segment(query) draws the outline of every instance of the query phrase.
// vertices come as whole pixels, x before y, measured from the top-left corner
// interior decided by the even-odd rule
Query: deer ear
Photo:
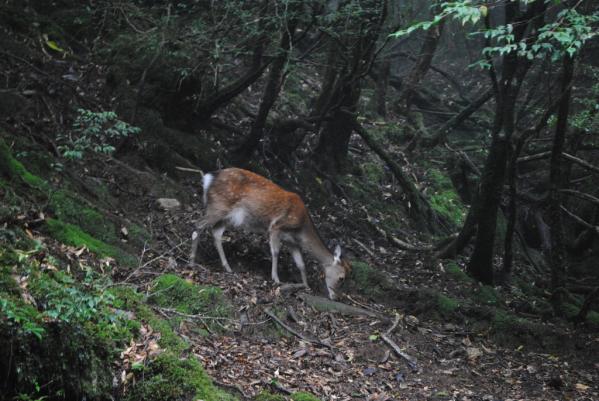
[[[334,250],[334,256],[335,262],[339,262],[341,257],[341,247],[338,245],[337,244]]]

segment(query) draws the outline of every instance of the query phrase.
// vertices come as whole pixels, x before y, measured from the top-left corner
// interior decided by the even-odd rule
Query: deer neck
[[[313,224],[309,224],[304,231],[304,234],[302,242],[302,246],[306,252],[310,253],[315,259],[319,261],[322,266],[327,266],[332,264],[334,259],[332,254],[324,244],[317,231]]]

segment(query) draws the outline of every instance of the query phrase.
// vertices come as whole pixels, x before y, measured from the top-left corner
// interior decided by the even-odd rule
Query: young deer
[[[294,261],[300,271],[303,285],[308,287],[305,267],[300,248],[306,251],[319,261],[324,271],[328,294],[331,299],[335,298],[335,291],[351,269],[350,264],[341,257],[341,249],[337,245],[333,255],[325,246],[317,231],[301,198],[296,194],[284,190],[266,178],[246,170],[235,168],[228,168],[203,176],[203,199],[206,210],[205,215],[197,224],[196,230],[192,235],[192,248],[189,262],[194,264],[199,238],[198,230],[210,226],[223,268],[228,272],[232,272],[223,250],[222,237],[226,227],[242,227],[249,231],[255,232],[268,233],[272,258],[272,278],[275,283],[280,283],[278,275],[278,256],[282,241],[288,244]]]

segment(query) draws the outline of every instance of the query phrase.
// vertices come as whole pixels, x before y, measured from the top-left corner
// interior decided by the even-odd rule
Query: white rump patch
[[[210,174],[205,174],[203,177],[203,202],[206,207],[207,204],[207,195],[209,188],[211,185],[214,179],[214,175],[209,173]]]
[[[234,208],[228,215],[228,217],[233,225],[237,227],[243,225],[245,220],[247,216],[247,212],[244,208],[238,207],[240,208]]]
[[[192,234],[192,240],[196,240],[198,236],[197,230],[196,232],[195,230]]]

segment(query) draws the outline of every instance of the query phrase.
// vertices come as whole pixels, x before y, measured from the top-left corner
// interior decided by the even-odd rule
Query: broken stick
[[[305,335],[297,331],[285,323],[279,318],[268,308],[264,308],[263,310],[269,317],[283,328],[295,336],[307,342],[323,346],[331,349],[332,345],[326,343],[318,339],[313,339],[309,338]]]
[[[400,348],[389,336],[395,329],[399,323],[400,317],[397,313],[395,319],[392,325],[385,333],[380,336],[391,348],[396,354],[405,360],[410,368],[414,371],[418,371],[418,368],[416,359],[401,350]]]

